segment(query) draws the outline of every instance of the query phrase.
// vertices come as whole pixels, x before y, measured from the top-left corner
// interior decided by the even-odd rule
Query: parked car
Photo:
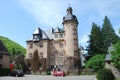
[[[10,75],[12,76],[16,76],[16,77],[20,76],[24,76],[24,74],[22,70],[15,70],[11,71]]]
[[[57,68],[54,68],[51,74],[54,76],[65,76],[65,72]]]

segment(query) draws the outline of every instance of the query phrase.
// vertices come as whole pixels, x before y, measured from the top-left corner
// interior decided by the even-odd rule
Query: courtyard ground
[[[87,76],[89,75],[75,76],[70,76],[60,77],[56,77],[49,75],[51,76],[41,75],[26,75],[23,77],[15,77],[7,76],[3,76],[1,77],[0,75],[0,80],[96,80],[95,76],[91,75]]]

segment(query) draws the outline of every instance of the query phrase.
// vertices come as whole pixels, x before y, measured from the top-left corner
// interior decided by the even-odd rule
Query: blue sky
[[[39,27],[44,30],[49,29],[52,27],[54,28],[58,26],[59,27],[63,27],[62,24],[62,19],[66,14],[66,10],[68,6],[69,3],[72,8],[73,8],[73,15],[74,13],[77,17],[79,22],[78,28],[79,40],[79,44],[84,45],[82,46],[87,46],[86,40],[87,42],[88,40],[88,36],[90,32],[92,26],[92,22],[94,22],[100,26],[102,26],[105,15],[107,15],[110,20],[113,27],[116,33],[118,34],[118,30],[120,27],[120,1],[118,0],[0,0],[0,35],[7,37],[17,42],[26,48],[26,40],[30,39],[32,36],[32,34],[37,27]]]

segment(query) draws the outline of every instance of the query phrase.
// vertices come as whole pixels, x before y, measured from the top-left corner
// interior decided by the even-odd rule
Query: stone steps
[[[107,64],[106,67],[107,68],[111,70],[113,74],[116,78],[120,78],[120,74],[119,70],[112,65],[111,64]]]

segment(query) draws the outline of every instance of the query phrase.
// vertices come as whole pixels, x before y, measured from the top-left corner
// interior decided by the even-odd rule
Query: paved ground
[[[85,76],[87,75],[81,76],[73,76],[59,77],[49,76],[35,75],[26,75],[23,77],[17,77],[5,76],[1,77],[0,75],[0,80],[96,80],[95,76]]]

